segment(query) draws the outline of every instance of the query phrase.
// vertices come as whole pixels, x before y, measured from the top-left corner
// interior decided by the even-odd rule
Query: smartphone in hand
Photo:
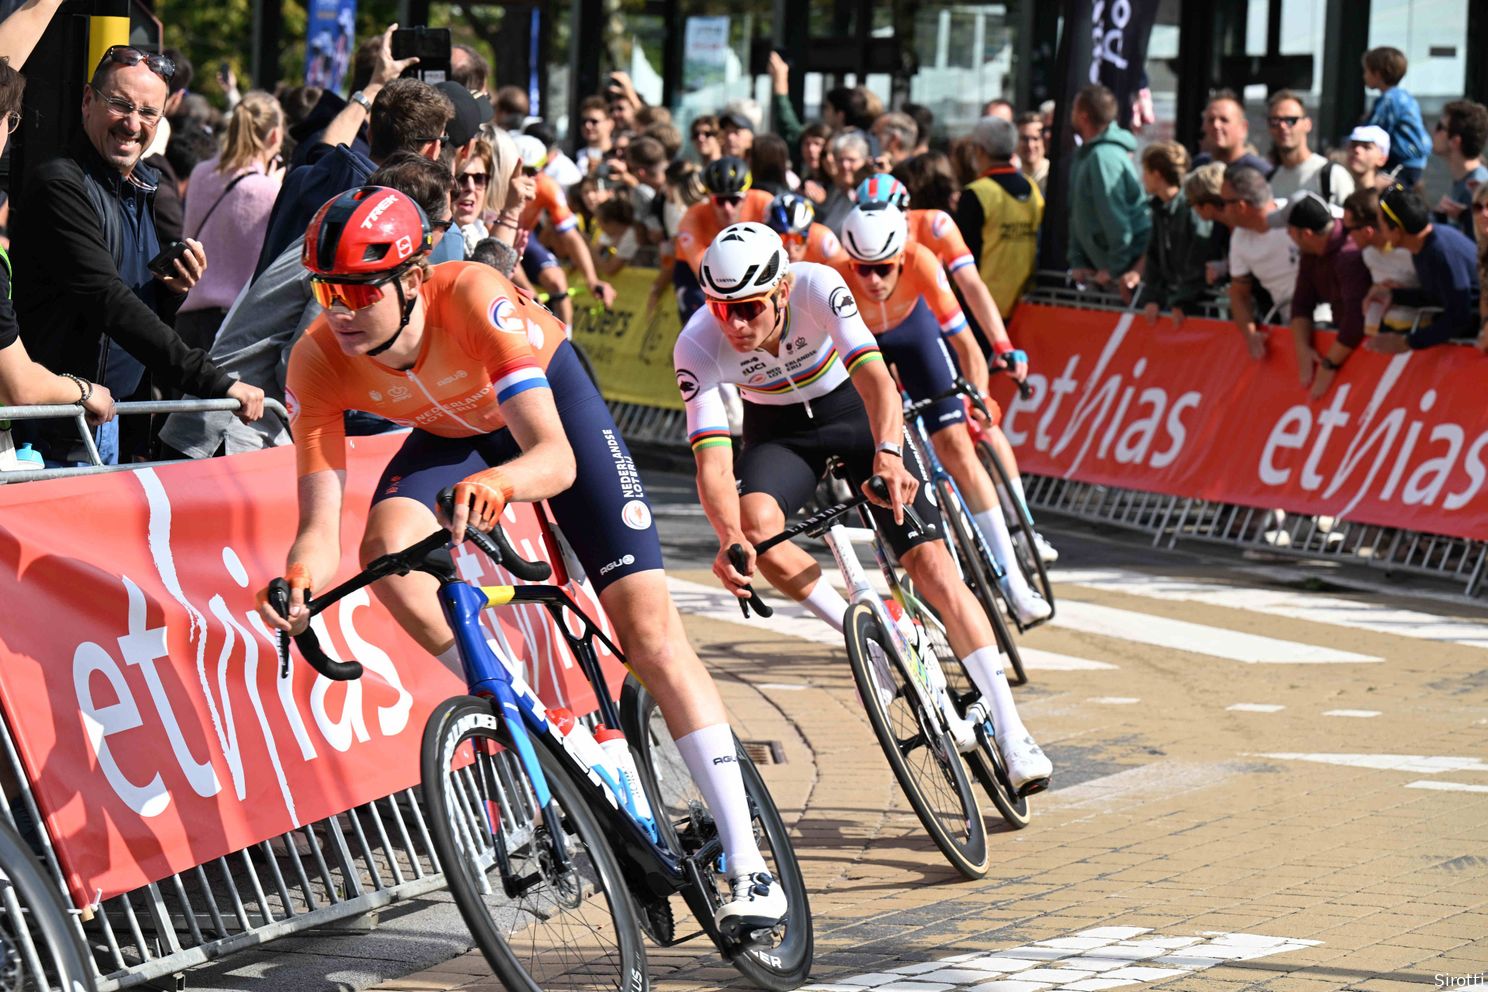
[[[177,240],[165,247],[153,258],[147,264],[148,269],[154,274],[162,278],[167,278],[177,275],[175,262],[186,254],[190,249],[186,242]]]
[[[404,70],[403,75],[434,84],[445,81],[448,77],[451,67],[452,39],[450,30],[446,28],[419,27],[395,30],[391,42],[391,53],[394,61],[416,56],[420,61]]]

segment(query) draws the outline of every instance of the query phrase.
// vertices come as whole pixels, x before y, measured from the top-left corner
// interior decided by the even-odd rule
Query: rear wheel
[[[787,829],[759,772],[741,745],[735,746],[752,817],[755,837],[768,869],[786,893],[788,914],[774,930],[758,934],[747,946],[719,946],[741,973],[760,987],[781,992],[801,986],[808,976],[814,953],[813,927],[808,895]],[[637,764],[665,843],[679,853],[694,855],[718,836],[713,819],[673,740],[655,698],[633,676],[627,678],[620,698],[627,738],[639,755]],[[711,912],[730,896],[728,874],[718,871],[719,858],[710,859],[702,873],[708,888],[703,894]]]
[[[62,905],[58,888],[45,873],[40,862],[8,822],[0,818],[0,987],[19,992],[43,992],[54,989],[76,992],[94,989],[93,968],[85,959],[73,927]]]
[[[466,696],[449,699],[435,709],[426,727],[422,747],[423,788],[432,841],[456,904],[493,971],[509,990],[582,990],[586,992],[643,992],[648,986],[644,949],[632,903],[611,848],[577,787],[539,741],[534,743],[552,798],[552,819],[545,818],[532,780],[510,749],[507,733],[487,700]],[[554,860],[552,832],[556,830],[569,859],[566,870]]]
[[[1001,593],[997,588],[991,565],[982,552],[985,545],[974,540],[974,523],[952,485],[943,480],[936,487],[951,549],[961,570],[963,579],[978,600],[992,625],[998,646],[1010,664],[1009,683],[1016,685],[1026,684],[1028,680],[1018,648],[999,605]],[[948,660],[954,655],[943,655]]]
[[[1009,472],[991,444],[984,439],[976,443],[977,454],[997,489],[1000,505],[1013,540],[1018,565],[1029,585],[1041,594],[1052,608],[1049,617],[1031,624],[1018,623],[1020,631],[1046,622],[1054,616],[1055,600],[1047,569],[1038,551],[1033,522],[1025,504],[1017,497]]]
[[[853,603],[845,617],[844,630],[850,665],[871,724],[897,780],[928,833],[950,863],[967,878],[981,878],[986,874],[988,862],[985,826],[963,762],[950,737],[933,714],[924,713],[910,673],[898,661],[889,635],[872,609],[863,602]]]

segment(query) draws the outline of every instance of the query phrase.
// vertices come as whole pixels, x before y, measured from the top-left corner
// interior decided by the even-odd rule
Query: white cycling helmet
[[[770,294],[786,276],[790,262],[780,236],[764,224],[752,222],[730,225],[716,236],[705,252],[699,269],[699,280],[706,295],[712,300],[735,301],[757,298]]]
[[[897,257],[904,251],[908,238],[907,222],[904,213],[886,201],[858,204],[843,221],[841,241],[848,254],[857,262],[874,263],[889,261]]]
[[[548,148],[541,139],[529,134],[522,134],[518,133],[512,135],[524,167],[541,169],[546,165],[549,154]]]

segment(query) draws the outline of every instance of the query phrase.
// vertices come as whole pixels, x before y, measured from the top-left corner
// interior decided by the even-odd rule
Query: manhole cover
[[[746,753],[755,765],[776,764],[782,764],[786,761],[782,744],[777,741],[743,741],[742,745]]]

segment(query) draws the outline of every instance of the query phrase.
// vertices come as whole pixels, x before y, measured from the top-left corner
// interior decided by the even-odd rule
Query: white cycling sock
[[[1001,738],[1013,733],[1020,738],[1027,733],[1017,712],[1014,698],[1005,676],[1002,655],[995,646],[987,646],[974,651],[964,659],[965,666],[989,710],[997,736]]]
[[[843,621],[848,604],[832,585],[822,575],[815,583],[804,599],[800,601],[808,610],[839,632],[843,631]]]
[[[725,855],[727,873],[731,876],[766,871],[767,867],[754,838],[748,803],[736,757],[734,738],[730,726],[725,723],[702,728],[675,740],[676,745],[715,820]]]
[[[1003,570],[1010,593],[1015,597],[1026,598],[1031,591],[1018,564],[1016,555],[1001,507],[995,507],[972,515],[989,543],[991,552]]]
[[[1027,502],[1022,481],[1020,475],[1010,475],[1010,484],[1014,491],[1014,497],[1027,514],[1030,521],[1033,519],[1032,514]]]

